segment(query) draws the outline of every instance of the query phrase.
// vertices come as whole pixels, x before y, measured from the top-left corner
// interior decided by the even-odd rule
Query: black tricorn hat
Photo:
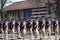
[[[40,17],[36,17],[36,19],[38,18]]]
[[[25,20],[26,20],[26,18],[22,19]]]
[[[32,19],[33,19],[33,17],[29,18]]]
[[[54,18],[57,19],[59,19],[59,17]]]
[[[9,18],[5,18],[5,21],[9,20],[7,19]]]

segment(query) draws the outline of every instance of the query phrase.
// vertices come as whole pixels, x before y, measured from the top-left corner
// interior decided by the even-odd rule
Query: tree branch
[[[56,11],[52,4],[51,4],[49,0],[47,0],[48,2],[48,6],[52,7],[55,13],[56,13]]]

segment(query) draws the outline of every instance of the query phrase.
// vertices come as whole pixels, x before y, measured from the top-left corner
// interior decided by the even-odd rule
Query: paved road
[[[0,40],[12,40],[11,37],[12,39],[12,34],[8,34],[8,38],[7,39],[4,33],[3,35],[3,39],[1,39],[2,38],[2,34],[0,34],[0,39]],[[21,36],[22,39],[17,39],[17,34],[14,34],[14,40],[23,40],[23,36],[22,38]],[[51,35],[51,39],[49,40],[54,40],[55,38],[55,36],[53,35]],[[28,37],[28,36],[27,34],[25,40],[29,40]],[[46,38],[45,40],[47,40]],[[34,39],[34,36],[33,37]]]

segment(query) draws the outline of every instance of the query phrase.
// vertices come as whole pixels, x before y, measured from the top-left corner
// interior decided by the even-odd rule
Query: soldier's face
[[[45,21],[45,18],[42,18],[43,21]]]
[[[15,20],[12,21],[15,22]]]
[[[39,18],[35,19],[38,20],[39,20]]]
[[[2,23],[4,22],[3,20]]]
[[[51,20],[54,21],[54,19]]]
[[[20,21],[17,22],[20,23]]]
[[[25,19],[24,22],[26,21]]]
[[[29,19],[32,21],[33,21],[33,19]]]
[[[48,21],[51,21],[49,18]]]

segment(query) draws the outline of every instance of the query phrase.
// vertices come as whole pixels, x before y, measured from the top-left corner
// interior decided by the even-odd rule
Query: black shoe
[[[5,38],[0,38],[0,39],[4,39]]]

